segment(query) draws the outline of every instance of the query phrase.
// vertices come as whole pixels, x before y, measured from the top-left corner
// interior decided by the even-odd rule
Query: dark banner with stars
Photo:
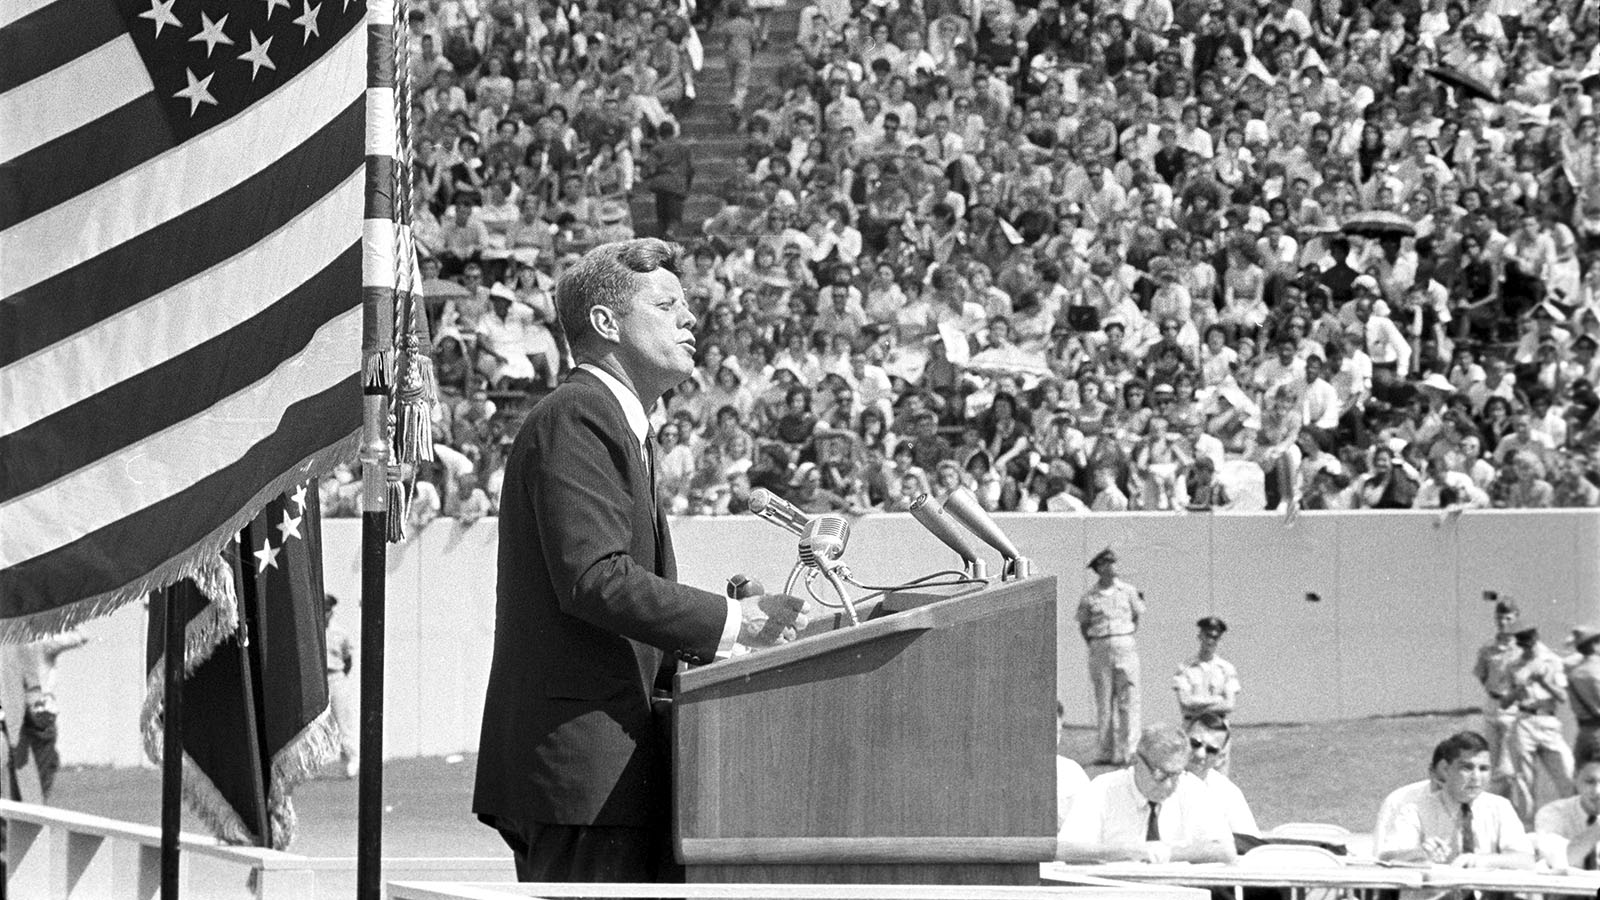
[[[294,838],[295,818],[290,795],[294,787],[338,753],[334,722],[329,718],[319,506],[313,485],[305,485],[270,502],[224,554],[234,565],[238,615],[235,627],[190,674],[184,685],[183,749],[185,802],[219,837],[229,842],[285,849]],[[151,676],[142,724],[147,751],[158,764],[161,744],[161,687],[164,596],[152,595],[147,628],[147,663]],[[171,591],[185,607],[192,633],[205,630],[216,606],[198,584],[186,578]],[[266,811],[267,835],[260,834],[260,811]],[[249,660],[249,678],[245,674],[241,642]],[[252,732],[260,739],[257,747],[249,744]],[[249,768],[260,765],[259,781]]]

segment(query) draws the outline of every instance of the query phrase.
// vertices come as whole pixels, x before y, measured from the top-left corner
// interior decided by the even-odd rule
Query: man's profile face
[[[694,336],[692,330],[696,320],[689,308],[681,285],[675,275],[664,268],[635,275],[639,289],[627,314],[616,318],[619,335],[616,353],[628,373],[637,381],[642,377],[658,380],[665,384],[676,384],[689,376],[694,370]],[[648,403],[656,398],[642,398]]]
[[[1461,756],[1443,766],[1443,791],[1450,801],[1457,804],[1470,803],[1482,794],[1489,782],[1492,772],[1492,766],[1488,750]]]

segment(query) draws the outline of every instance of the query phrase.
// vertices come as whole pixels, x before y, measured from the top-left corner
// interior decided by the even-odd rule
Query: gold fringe
[[[334,720],[331,704],[326,708],[280,750],[274,755],[271,766],[271,782],[269,786],[268,807],[272,833],[271,848],[285,851],[296,836],[297,818],[290,795],[297,786],[314,775],[325,764],[337,758],[340,752],[338,726]]]
[[[202,821],[210,832],[220,840],[234,845],[256,845],[251,831],[205,773],[188,754],[184,752],[181,762],[184,802]],[[157,766],[162,765],[164,720],[164,669],[159,660],[147,679],[147,692],[141,715],[141,728],[146,756]]]
[[[367,388],[380,387],[387,391],[391,384],[395,357],[393,349],[385,349],[366,353],[363,362],[363,386]]]
[[[360,445],[360,431],[356,430],[331,446],[310,454],[283,474],[273,479],[256,492],[243,508],[179,555],[123,587],[53,609],[0,621],[0,643],[26,643],[56,634],[113,612],[124,605],[184,578],[204,577],[204,567],[217,557],[243,526],[254,518],[272,498],[305,481],[317,479],[340,463],[354,459]]]
[[[396,473],[391,475],[386,485],[387,499],[387,511],[386,538],[389,543],[399,543],[405,540],[405,522],[408,512],[407,492],[405,484]]]

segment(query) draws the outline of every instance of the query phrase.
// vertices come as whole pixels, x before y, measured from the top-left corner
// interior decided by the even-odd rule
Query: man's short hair
[[[576,348],[595,336],[588,310],[597,305],[611,309],[619,316],[629,315],[638,286],[637,275],[663,269],[679,276],[682,247],[654,238],[646,238],[604,244],[592,249],[563,273],[556,286],[555,299],[559,320],[570,342]]]
[[[1477,732],[1468,730],[1455,733],[1439,743],[1434,750],[1429,769],[1435,768],[1442,763],[1453,763],[1465,757],[1490,752],[1490,747],[1486,739]]]
[[[1216,712],[1206,712],[1190,721],[1188,728],[1199,727],[1211,731],[1230,733],[1230,728],[1225,716]]]
[[[1145,728],[1140,737],[1137,748],[1138,752],[1154,764],[1180,755],[1187,756],[1190,750],[1186,733],[1173,726],[1166,724],[1156,724]]]

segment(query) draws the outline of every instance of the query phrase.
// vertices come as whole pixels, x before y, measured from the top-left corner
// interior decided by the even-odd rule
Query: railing
[[[6,827],[6,896],[18,898],[48,898],[59,900],[154,900],[160,889],[160,829],[51,807],[0,800],[0,816]],[[227,893],[265,900],[306,900],[354,896],[355,862],[354,857],[313,857],[261,848],[227,845],[207,836],[185,833],[180,836],[180,882],[185,896],[215,897],[231,886]],[[509,858],[389,858],[383,864],[385,880],[464,878],[482,881],[513,878]],[[222,874],[194,887],[214,888],[190,892],[191,862],[211,863]]]
[[[505,884],[425,882],[388,882],[390,900],[530,900],[534,898],[681,898],[691,900],[905,900],[1129,900],[1207,900],[1209,892],[1193,888],[1164,885],[1119,883],[1090,876],[1073,877],[1074,886],[890,885],[845,884],[551,884],[543,883]]]

